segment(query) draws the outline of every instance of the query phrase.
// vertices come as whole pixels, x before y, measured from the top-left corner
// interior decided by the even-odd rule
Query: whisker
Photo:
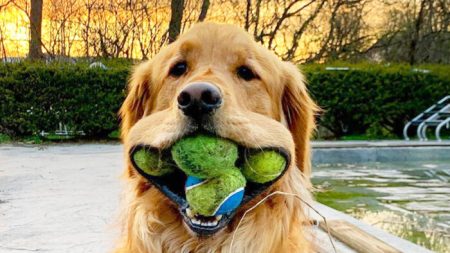
[[[249,209],[245,211],[232,235],[232,239],[230,244],[229,253],[232,253],[233,244],[234,242],[236,233],[240,226],[246,215],[264,202],[271,197],[278,194],[279,195],[289,196],[294,197],[298,199],[303,203],[305,204],[319,215],[324,221],[327,231],[329,239],[335,253],[337,253],[337,251],[331,235],[329,227],[326,218],[316,209],[310,204],[306,201],[305,201],[297,194],[279,191],[275,191],[266,196],[250,208]]]

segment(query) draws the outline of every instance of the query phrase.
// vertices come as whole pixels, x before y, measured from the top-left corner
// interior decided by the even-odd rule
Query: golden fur
[[[127,167],[125,173],[127,184],[122,236],[116,252],[132,253],[185,252],[311,252],[312,245],[309,241],[308,227],[304,225],[306,206],[294,198],[279,196],[272,197],[247,215],[236,233],[236,238],[230,251],[231,237],[243,213],[265,195],[276,190],[298,194],[306,201],[311,201],[309,177],[311,170],[309,152],[309,139],[314,127],[314,113],[316,106],[307,93],[304,79],[296,66],[280,60],[271,52],[255,42],[245,31],[234,26],[205,23],[196,25],[176,41],[160,51],[153,59],[139,65],[134,71],[129,84],[127,97],[120,111],[122,119],[122,136],[126,152]],[[176,97],[184,86],[197,81],[205,81],[215,84],[223,94],[223,105],[213,116],[216,134],[231,139],[246,147],[282,147],[289,152],[293,160],[285,175],[263,194],[241,208],[226,229],[209,238],[197,238],[185,226],[175,205],[134,170],[129,160],[128,150],[136,144],[144,144],[163,149],[170,146],[192,128],[177,107]],[[168,75],[169,68],[182,59],[188,62],[188,73],[178,79]],[[247,82],[236,77],[236,69],[242,65],[250,66],[260,78]]]

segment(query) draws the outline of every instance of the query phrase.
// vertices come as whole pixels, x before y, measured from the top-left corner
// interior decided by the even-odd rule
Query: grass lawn
[[[13,143],[41,144],[56,143],[64,142],[93,141],[101,142],[106,141],[118,141],[120,138],[120,131],[116,130],[109,134],[107,138],[103,139],[91,139],[73,135],[65,136],[59,135],[52,133],[45,136],[35,135],[24,136],[16,137],[12,137],[5,134],[0,134],[0,144]]]
[[[380,140],[387,139],[392,140],[401,139],[397,137],[390,137],[390,138],[378,136],[370,136],[362,134],[358,135],[348,135],[340,137],[338,140],[349,141],[355,141],[362,140],[360,141],[369,140]]]

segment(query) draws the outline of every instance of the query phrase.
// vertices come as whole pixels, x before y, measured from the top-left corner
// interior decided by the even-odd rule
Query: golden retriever
[[[313,249],[306,220],[307,207],[299,200],[288,196],[274,195],[246,215],[239,227],[236,227],[246,211],[271,192],[280,191],[297,194],[305,201],[311,201],[309,176],[311,171],[309,152],[309,139],[314,127],[314,114],[317,107],[308,94],[304,78],[295,65],[282,61],[271,52],[256,42],[242,29],[231,25],[200,23],[162,50],[152,59],[137,66],[129,80],[128,94],[120,111],[122,121],[121,132],[125,148],[127,166],[125,175],[128,187],[125,194],[126,199],[121,240],[115,252],[140,253],[175,252],[243,252],[253,253],[274,252],[309,252]],[[184,201],[183,196],[170,188],[185,185],[179,178],[171,178],[168,187],[158,187],[137,172],[130,160],[130,153],[135,146],[144,145],[159,150],[168,150],[179,138],[197,131],[204,131],[233,141],[243,148],[263,148],[277,147],[285,151],[290,160],[287,170],[280,179],[256,194],[246,191],[247,202],[240,206],[236,213],[226,217],[213,232],[202,234],[203,229],[190,223],[185,211],[179,203]]]

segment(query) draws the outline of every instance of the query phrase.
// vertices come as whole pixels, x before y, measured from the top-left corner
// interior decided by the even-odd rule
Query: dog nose
[[[195,83],[187,86],[182,90],[177,99],[179,109],[182,110],[185,115],[190,117],[197,118],[210,113],[221,106],[222,102],[222,97],[219,89],[215,86],[211,84],[207,83]]]

